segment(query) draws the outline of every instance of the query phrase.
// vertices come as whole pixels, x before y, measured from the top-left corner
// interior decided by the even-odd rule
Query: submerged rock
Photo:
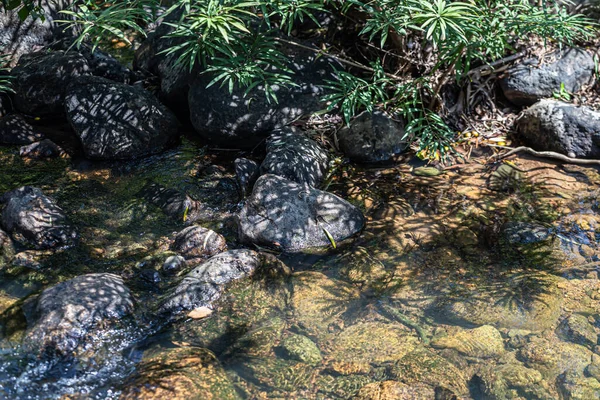
[[[587,317],[579,314],[571,314],[561,322],[557,330],[557,335],[564,340],[583,345],[587,347],[592,348],[598,344],[598,335],[595,329],[588,321]]]
[[[497,169],[492,172],[488,180],[488,187],[492,190],[503,192],[513,192],[519,189],[519,188],[523,183],[523,177],[521,171],[511,165],[505,164],[501,164]]]
[[[558,378],[558,386],[564,399],[569,400],[581,400],[596,399],[600,398],[600,382],[596,379],[592,377],[584,377],[581,372],[569,370]]]
[[[396,381],[389,380],[381,382],[371,383],[362,387],[354,398],[356,400],[424,400],[437,399],[434,389],[430,386],[421,384],[413,385],[409,385]]]
[[[322,356],[320,351],[316,344],[306,336],[295,334],[291,334],[282,341],[280,346],[287,358],[288,358],[303,362],[310,365],[318,365],[322,360]]]
[[[85,77],[76,80],[69,87],[66,93],[65,104],[68,120],[82,143],[85,154],[89,159],[112,160],[120,160],[137,158],[161,152],[177,138],[179,124],[175,116],[150,93],[138,87],[117,83],[99,77]]]
[[[199,257],[211,257],[225,250],[227,246],[223,236],[209,229],[195,225],[186,228],[178,233],[172,246],[172,250],[180,254],[187,259]]]
[[[402,123],[394,120],[386,114],[380,111],[369,113],[365,111],[359,115],[352,121],[350,125],[340,130],[338,135],[340,147],[344,154],[354,161],[370,163],[375,162],[388,161],[394,156],[404,151],[407,147],[407,141],[403,139],[404,133],[404,128]]]
[[[517,129],[519,135],[536,150],[557,152],[576,158],[600,158],[600,113],[584,106],[579,107],[575,105],[553,100],[542,100],[524,111],[518,122]]]
[[[536,57],[527,60],[508,70],[508,77],[500,81],[500,85],[507,99],[518,105],[530,105],[543,98],[552,97],[554,93],[559,93],[562,85],[567,92],[574,93],[590,82],[594,74],[595,64],[592,55],[583,49],[575,48],[570,48],[552,55],[558,59],[552,62],[545,62],[540,67],[540,62]]]
[[[11,72],[14,77],[14,96],[15,108],[22,113],[40,117],[47,117],[51,118],[64,117],[64,100],[68,85],[76,78],[80,76],[90,75],[90,69],[85,58],[79,53],[58,51],[49,53],[43,52],[29,54],[21,58],[18,65]]]
[[[185,258],[177,255],[178,256],[170,256],[163,262],[162,269],[163,273],[168,275],[172,275],[176,274],[180,271],[185,267]]]
[[[241,242],[279,247],[285,251],[295,252],[334,244],[355,234],[363,228],[365,219],[361,211],[346,201],[332,194],[303,186],[274,175],[267,174],[260,177],[256,183],[253,192],[238,215],[239,236]]]
[[[67,356],[88,338],[93,336],[115,325],[119,320],[133,312],[134,304],[132,295],[119,276],[106,273],[81,275],[68,281],[62,282],[43,291],[37,300],[30,315],[27,315],[29,327],[24,340],[24,346],[29,349],[38,353],[46,351],[60,355]]]
[[[506,223],[503,227],[503,235],[507,243],[512,244],[532,244],[541,242],[547,239],[550,235],[550,229],[542,225],[534,223],[520,222],[514,221]]]
[[[258,178],[260,174],[260,166],[254,161],[244,158],[239,158],[234,161],[235,166],[236,178],[242,197],[245,197],[251,193],[254,184]]]
[[[503,341],[500,332],[492,326],[485,325],[478,328],[465,330],[461,330],[455,333],[444,337],[435,338],[430,344],[435,348],[446,348],[453,349],[464,355],[470,357],[485,358],[500,357],[505,351]]]
[[[554,338],[532,337],[528,343],[518,350],[517,354],[517,358],[522,361],[527,367],[537,369],[547,378],[554,378],[566,371],[571,370],[582,373],[588,365],[592,357],[592,352],[587,348],[577,344],[563,342]]]
[[[174,189],[170,189],[156,183],[149,183],[141,189],[139,196],[148,201],[155,206],[160,208],[165,214],[177,220],[181,220],[193,222],[197,219],[197,211],[201,208],[201,204],[189,196]]]
[[[2,226],[19,244],[32,246],[38,249],[47,249],[71,245],[77,236],[74,228],[69,225],[62,209],[51,199],[43,194],[39,188],[25,186],[6,193],[0,197],[0,204],[5,204],[0,221]]]
[[[10,114],[0,119],[0,144],[13,145],[23,145],[32,143],[43,139],[43,135],[35,131],[33,127],[19,114]]]
[[[328,153],[323,149],[314,141],[293,128],[287,127],[276,132],[272,133],[267,142],[267,155],[260,167],[261,174],[271,174],[276,175],[297,183],[314,187],[318,187],[323,180],[328,164]]]
[[[479,390],[489,399],[507,400],[515,398],[519,394],[529,399],[548,399],[553,398],[541,373],[537,370],[532,368],[528,368],[518,361],[513,359],[506,363],[502,363],[484,366],[477,374],[480,378]]]
[[[41,140],[43,141],[33,143],[29,145],[21,147],[19,151],[20,156],[26,158],[36,160],[40,160],[50,158],[55,158],[60,157],[66,154],[64,150],[52,141],[48,139]]]
[[[231,250],[212,257],[189,273],[168,297],[161,307],[161,313],[177,313],[184,310],[192,310],[199,307],[206,307],[213,308],[213,303],[219,299],[226,285],[232,281],[246,277],[252,274],[261,263],[259,253],[249,250]]]

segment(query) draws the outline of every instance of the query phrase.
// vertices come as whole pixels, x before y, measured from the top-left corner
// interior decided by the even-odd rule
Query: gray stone
[[[44,52],[34,53],[21,57],[19,64],[11,71],[14,77],[13,86],[15,93],[14,98],[15,108],[22,113],[39,117],[60,118],[64,117],[64,100],[67,87],[74,78],[90,74],[90,68],[85,58],[80,53],[59,51],[50,53]]]
[[[168,188],[156,183],[149,183],[143,187],[139,194],[144,199],[148,201],[155,206],[160,208],[165,214],[174,219],[179,220],[184,220],[184,222],[192,222],[198,220],[198,215],[202,208],[201,203],[193,199],[188,195],[177,190]]]
[[[260,168],[262,174],[272,174],[277,175],[300,184],[304,184],[314,187],[318,187],[323,181],[328,165],[328,153],[323,149],[314,141],[295,129],[290,127],[286,127],[271,134],[267,142],[267,155]]]
[[[76,80],[68,88],[65,99],[65,105],[69,122],[82,143],[85,154],[89,159],[114,160],[132,159],[161,152],[177,138],[179,124],[175,116],[151,94],[141,88],[113,82],[106,79],[95,77],[85,77]]]
[[[7,264],[11,261],[15,254],[15,250],[12,241],[7,233],[1,230],[0,231],[0,269],[4,268]]]
[[[561,339],[592,348],[598,344],[598,335],[596,331],[585,316],[578,314],[572,314],[563,320],[557,329],[557,334]]]
[[[261,263],[259,253],[249,250],[231,250],[220,254],[211,258],[191,271],[174,290],[160,308],[162,313],[177,313],[181,311],[194,309],[200,307],[207,307],[212,308],[215,301],[219,299],[227,284],[234,280],[240,279],[251,275]]]
[[[500,81],[500,85],[507,99],[518,105],[530,105],[543,98],[552,97],[554,92],[559,92],[562,84],[567,92],[574,93],[590,82],[594,74],[595,65],[592,55],[583,49],[571,48],[565,50],[561,53],[556,53],[551,56],[559,58],[555,61],[543,63],[540,67],[538,58],[528,59],[508,71],[508,77]]]
[[[180,254],[187,259],[199,257],[211,257],[225,250],[227,246],[225,238],[221,235],[209,229],[195,225],[186,228],[178,233],[172,246],[172,250]]]
[[[349,126],[343,128],[338,132],[339,146],[343,153],[353,161],[369,163],[387,161],[407,148],[407,142],[403,139],[404,133],[403,123],[396,121],[386,114],[380,111],[369,113],[365,111],[356,117]]]
[[[13,145],[20,145],[29,144],[43,139],[43,135],[35,131],[33,127],[19,114],[10,114],[0,119],[0,144]]]
[[[236,178],[242,197],[245,197],[252,192],[252,187],[258,178],[260,174],[259,170],[260,166],[254,161],[244,158],[239,158],[234,161],[236,174]]]
[[[280,247],[284,251],[294,252],[331,245],[332,241],[336,243],[357,233],[364,227],[365,219],[361,211],[346,201],[332,194],[298,184],[274,175],[268,174],[260,177],[256,183],[253,192],[238,215],[238,229],[240,240],[245,243]]]
[[[0,204],[5,204],[1,217],[1,225],[12,237],[16,241],[23,245],[30,245],[37,249],[47,249],[71,245],[77,236],[75,230],[68,224],[66,216],[60,207],[51,199],[43,194],[39,188],[25,186],[6,193],[0,197]]]
[[[512,244],[531,244],[541,242],[547,239],[550,234],[550,229],[542,225],[532,223],[511,221],[506,223],[503,227],[503,235],[507,243]]]
[[[27,316],[29,327],[25,336],[24,343],[25,347],[40,353],[46,351],[60,355],[68,355],[72,352],[89,337],[112,326],[119,320],[133,312],[134,304],[132,295],[119,276],[107,273],[83,275],[56,285],[43,291],[37,300],[33,309]]]
[[[25,158],[37,160],[60,157],[66,154],[63,149],[49,139],[45,139],[41,141],[33,143],[29,145],[21,147],[19,151],[20,156]]]
[[[175,256],[169,256],[164,262],[162,267],[162,271],[166,274],[171,275],[176,274],[184,268],[185,264],[185,258],[176,254]]]
[[[542,100],[524,111],[517,125],[517,131],[522,138],[536,150],[552,151],[579,158],[600,158],[600,113],[586,107],[581,107],[553,100]]]

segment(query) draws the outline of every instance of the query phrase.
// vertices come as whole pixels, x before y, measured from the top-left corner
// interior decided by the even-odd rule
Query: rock
[[[172,246],[172,250],[180,254],[187,259],[199,257],[211,257],[227,249],[225,238],[221,235],[209,229],[204,228],[200,226],[195,225],[186,228],[178,233]]]
[[[242,197],[245,197],[251,193],[254,184],[258,178],[260,174],[259,170],[260,166],[254,161],[244,158],[239,158],[234,161],[236,176],[236,178]]]
[[[306,187],[271,174],[260,176],[255,185],[253,192],[237,216],[240,241],[246,243],[280,247],[284,251],[294,252],[332,245],[357,233],[363,228],[365,220],[361,211],[346,201],[330,193]]]
[[[37,142],[31,144],[20,148],[19,153],[21,157],[36,160],[51,158],[55,158],[60,157],[66,155],[64,150],[49,139],[44,139],[43,141]]]
[[[503,225],[503,236],[507,243],[512,244],[532,244],[544,241],[550,236],[550,229],[540,224],[523,222],[511,221]]]
[[[246,277],[252,274],[261,263],[259,254],[250,250],[231,250],[212,257],[189,273],[168,297],[161,307],[161,313],[177,313],[183,310],[191,310],[202,306],[212,308],[215,301],[219,299],[226,285],[232,281]]]
[[[202,75],[191,83],[188,96],[191,122],[198,134],[207,140],[219,145],[238,148],[255,146],[268,134],[289,124],[301,116],[315,112],[323,108],[319,101],[324,92],[322,85],[325,79],[335,79],[332,66],[337,62],[311,52],[295,49],[283,49],[291,57],[290,68],[294,72],[293,81],[297,86],[288,89],[276,85],[272,86],[279,102],[270,101],[266,98],[264,86],[259,85],[252,89],[248,95],[244,96],[245,89],[235,88],[231,94],[226,86],[216,84],[208,88],[206,86],[214,77],[210,75]]]
[[[444,173],[445,172],[435,167],[417,167],[419,168],[414,168],[414,170],[412,171],[414,175],[418,176],[431,177],[438,176]]]
[[[589,83],[594,75],[595,65],[592,55],[582,49],[570,48],[552,55],[558,59],[552,62],[545,62],[540,67],[538,58],[528,59],[508,71],[508,77],[501,80],[500,85],[507,99],[517,105],[530,105],[543,98],[550,98],[555,93],[559,93],[563,84],[567,92],[576,93],[585,85]]]
[[[434,389],[432,387],[425,385],[409,385],[396,381],[387,381],[371,383],[362,387],[354,398],[356,400],[430,400],[435,398],[437,400]]]
[[[403,123],[396,121],[386,114],[380,111],[369,113],[365,111],[357,116],[350,125],[341,129],[338,135],[340,148],[345,155],[354,161],[369,163],[387,161],[407,148],[407,141],[403,138],[404,134]]]
[[[323,149],[314,141],[293,128],[287,127],[271,134],[267,142],[267,155],[260,167],[261,174],[271,174],[276,175],[297,183],[314,187],[318,187],[323,181],[328,165],[328,153]]]
[[[25,186],[6,193],[0,197],[0,203],[5,205],[1,217],[1,225],[16,241],[23,245],[29,245],[39,249],[46,249],[72,245],[77,235],[74,229],[68,224],[67,219],[62,209],[51,199],[43,194],[39,188]]]
[[[311,365],[318,365],[322,360],[321,352],[314,342],[305,336],[296,334],[289,334],[281,343],[280,347],[287,358],[299,361]]]
[[[522,173],[516,168],[508,164],[501,164],[497,169],[492,172],[488,180],[488,187],[492,190],[503,192],[513,192],[517,190],[522,186],[523,180]]]
[[[70,354],[81,344],[100,332],[114,326],[119,320],[132,313],[134,308],[134,303],[132,295],[119,276],[107,273],[83,275],[56,285],[44,290],[37,300],[31,315],[26,315],[28,320],[28,328],[24,341],[24,347],[39,352],[47,351],[65,356]]]
[[[548,399],[552,398],[547,388],[547,384],[544,380],[542,374],[538,371],[534,369],[526,367],[516,360],[511,360],[511,362],[484,366],[478,374],[480,378],[480,390],[484,394],[485,398],[503,400],[513,399],[519,394],[529,399]]]
[[[201,208],[201,204],[189,196],[174,189],[170,189],[155,183],[149,183],[143,187],[138,195],[162,210],[167,215],[177,220],[182,220],[192,222],[197,219],[197,211]]]
[[[530,145],[536,150],[545,151],[552,151],[567,155],[574,158],[600,158],[600,113],[584,106],[578,107],[574,105],[553,100],[542,100],[524,111],[517,125],[518,134]]]
[[[539,371],[547,378],[553,378],[569,370],[573,370],[582,373],[589,364],[593,354],[590,350],[583,346],[571,343],[563,342],[554,338],[547,339],[542,337],[532,337],[528,343],[517,351],[517,358],[523,362],[527,367],[535,369]]]
[[[142,399],[155,400],[161,400],[165,399],[182,400],[200,399],[207,400],[232,400],[241,398],[237,393],[235,387],[226,374],[215,355],[207,349],[195,347],[166,348],[156,348],[146,352],[143,359],[136,368],[136,373],[125,385],[119,399],[124,400]]]
[[[15,108],[22,113],[38,117],[61,118],[65,115],[64,102],[67,87],[76,77],[90,75],[90,69],[85,58],[80,53],[59,51],[50,53],[42,52],[29,54],[21,58],[18,64],[12,71],[14,78],[13,83]]]
[[[478,328],[465,330],[461,330],[456,333],[443,337],[435,338],[431,343],[432,347],[442,349],[447,348],[456,350],[460,353],[468,357],[487,358],[492,358],[501,356],[505,351],[501,334],[497,329],[489,325],[485,325]]]
[[[561,322],[557,330],[557,334],[561,339],[586,346],[587,347],[592,348],[598,344],[598,335],[593,327],[585,316],[578,314],[571,314]]]
[[[570,370],[561,375],[558,380],[558,386],[565,400],[581,400],[596,399],[600,398],[600,383],[597,379],[590,377],[585,377],[579,372]]]
[[[0,144],[11,145],[23,145],[32,143],[43,139],[44,138],[42,134],[35,131],[33,127],[19,114],[10,114],[0,119]]]
[[[6,266],[11,261],[15,254],[15,250],[12,241],[6,232],[0,230],[0,270]]]
[[[65,106],[69,122],[82,143],[85,154],[89,159],[112,160],[132,159],[161,152],[177,138],[179,124],[175,116],[152,95],[141,88],[113,82],[106,79],[95,77],[84,77],[72,82],[67,91],[65,99]]]
[[[175,275],[184,268],[185,264],[185,259],[181,256],[177,255],[175,256],[169,256],[163,264],[162,269],[163,272],[168,275]]]
[[[586,376],[594,378],[599,381],[600,381],[600,366],[596,364],[589,364],[584,371]]]

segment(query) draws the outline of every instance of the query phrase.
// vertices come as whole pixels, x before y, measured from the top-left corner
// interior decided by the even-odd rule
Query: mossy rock
[[[369,384],[375,383],[374,379],[367,375],[359,374],[350,375],[322,374],[318,376],[316,383],[318,390],[316,398],[320,400],[341,399],[347,399],[352,398],[358,393],[360,389]]]
[[[288,358],[302,362],[311,365],[318,365],[322,360],[322,356],[320,350],[312,340],[305,336],[296,334],[290,334],[282,341],[280,346],[283,352]]]
[[[514,358],[508,362],[484,366],[482,370],[477,373],[480,378],[480,389],[487,398],[497,400],[508,400],[518,397],[530,399],[548,399],[556,397],[549,385],[543,378],[542,374],[537,370],[532,368],[528,368],[520,362]]]
[[[393,323],[371,322],[361,322],[345,329],[336,337],[326,343],[327,353],[326,360],[329,368],[337,373],[345,375],[370,372],[372,365],[395,361],[414,350],[419,344],[419,339],[403,325]]]
[[[524,362],[527,367],[536,369],[542,373],[545,378],[554,379],[559,375],[568,370],[579,372],[583,372],[586,367],[590,362],[592,356],[592,352],[583,346],[571,343],[563,342],[554,337],[550,339],[539,337],[534,337],[518,351],[518,359]]]
[[[420,384],[410,385],[396,381],[385,381],[383,382],[371,383],[360,389],[358,393],[354,398],[356,400],[430,400],[436,398],[435,392],[433,388],[427,385]]]
[[[173,348],[169,349],[155,349],[147,353],[139,365],[136,373],[125,386],[120,397],[121,400],[138,399],[178,399],[219,400],[240,399],[235,388],[213,353],[206,349],[200,348]]]
[[[523,174],[516,168],[510,165],[506,164],[501,164],[490,176],[488,182],[488,186],[491,190],[500,191],[513,191],[519,188],[519,186],[523,184]]]
[[[243,359],[236,359],[236,363],[230,363],[228,367],[235,370],[242,379],[249,381],[263,390],[270,392],[278,397],[294,398],[297,391],[304,391],[310,389],[314,383],[315,376],[319,372],[307,364],[291,360],[284,360],[271,357],[250,357]]]
[[[502,336],[498,330],[492,326],[485,325],[474,329],[460,330],[447,336],[434,338],[430,344],[435,348],[446,348],[453,349],[464,355],[470,357],[485,358],[500,357],[505,351]]]
[[[568,371],[559,377],[558,384],[559,388],[564,399],[569,400],[581,400],[596,399],[600,398],[600,382],[596,379],[592,377],[584,377],[580,372]]]

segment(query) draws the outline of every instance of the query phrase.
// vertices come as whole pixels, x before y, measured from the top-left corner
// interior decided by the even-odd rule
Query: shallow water
[[[32,254],[33,264],[5,267],[0,280],[0,398],[161,398],[305,398],[309,399],[458,398],[589,398],[600,393],[597,335],[600,330],[600,284],[598,280],[600,225],[600,174],[593,168],[566,166],[523,158],[515,159],[517,169],[476,160],[434,177],[415,177],[409,165],[363,168],[339,165],[328,189],[361,207],[369,219],[366,229],[354,240],[320,255],[279,255],[291,270],[276,269],[230,285],[213,316],[199,321],[184,317],[170,324],[156,319],[154,311],[162,296],[182,278],[162,276],[158,283],[147,279],[147,271],[159,270],[174,234],[185,226],[184,216],[168,216],[141,194],[149,184],[159,184],[207,203],[210,214],[197,222],[224,234],[231,249],[238,247],[231,217],[238,199],[233,194],[232,153],[223,157],[186,140],[179,147],[162,155],[130,163],[102,164],[63,159],[24,164],[15,148],[0,148],[0,193],[25,184],[38,186],[57,200],[81,234],[77,246],[54,254]],[[75,359],[43,360],[24,353],[19,346],[26,324],[21,306],[46,287],[88,272],[111,272],[120,274],[136,296],[136,316],[104,335]],[[512,223],[534,224],[544,239],[536,243],[515,242],[506,227]],[[581,326],[563,320],[583,315]]]

